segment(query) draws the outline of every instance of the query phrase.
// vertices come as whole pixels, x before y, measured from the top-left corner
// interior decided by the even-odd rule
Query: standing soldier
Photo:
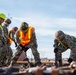
[[[3,26],[3,30],[4,30],[5,43],[6,47],[5,50],[8,51],[6,52],[5,57],[6,59],[4,59],[4,65],[8,65],[10,62],[13,55],[13,53],[11,48],[9,44],[9,38],[8,38],[8,28],[7,27],[11,24],[11,20],[10,19],[6,19]],[[7,60],[7,61],[6,60]],[[6,61],[6,62],[5,61]]]
[[[56,32],[55,35],[54,48],[54,52],[57,53],[57,58],[56,56],[57,60],[58,61],[59,61],[61,67],[62,63],[62,53],[66,51],[67,49],[71,49],[70,58],[69,56],[68,62],[71,63],[72,61],[76,61],[76,38],[73,36],[68,35],[64,33],[64,32],[59,30],[59,31]]]
[[[9,39],[8,36],[8,27],[11,23],[11,20],[10,19],[6,19],[4,22],[3,28],[4,30],[5,35],[4,33],[4,36],[6,37],[7,43]]]
[[[18,42],[17,52],[16,52],[14,57],[13,57],[11,62],[10,65],[11,66],[15,63],[16,63],[17,60],[23,51],[27,52],[26,51],[30,48],[31,48],[32,52],[33,53],[36,65],[40,65],[41,63],[38,51],[37,50],[37,43],[36,38],[35,31],[34,27],[29,26],[26,22],[22,22],[20,29],[17,31],[16,36],[17,44]]]
[[[18,27],[13,27],[9,32],[8,34],[10,42],[10,46],[12,44],[12,40],[15,44],[15,47],[17,47],[16,39],[15,35],[16,36],[15,34],[18,29]]]
[[[5,49],[4,51],[5,47],[5,40],[4,33],[3,29],[2,24],[4,21],[6,17],[3,13],[0,13],[0,66],[2,66],[2,64],[3,58],[5,54]]]

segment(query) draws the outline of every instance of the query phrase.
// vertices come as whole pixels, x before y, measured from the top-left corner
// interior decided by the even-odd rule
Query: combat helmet
[[[5,20],[6,16],[4,15],[6,14],[0,13],[0,18],[1,18]]]
[[[4,21],[7,22],[9,24],[11,24],[11,20],[9,18]]]
[[[60,30],[56,32],[55,35],[56,38],[61,40],[65,35],[63,31]]]
[[[27,24],[29,23],[23,22],[22,23],[20,28],[22,31],[26,31],[27,30],[29,25]]]
[[[18,27],[13,27],[13,28],[16,32],[18,29]]]

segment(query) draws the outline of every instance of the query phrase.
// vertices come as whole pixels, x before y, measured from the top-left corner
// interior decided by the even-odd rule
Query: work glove
[[[22,48],[22,51],[23,49],[25,53],[29,48],[21,45],[22,44],[18,45]]]
[[[19,45],[20,47],[24,47],[20,44]]]
[[[54,53],[57,53],[58,52],[58,48],[54,48]]]
[[[26,47],[24,48],[24,52],[25,52],[30,48]]]
[[[23,51],[24,49],[24,45],[23,47],[20,43],[19,47],[20,46]]]
[[[17,43],[15,41],[14,44],[15,42],[15,47],[17,47]]]
[[[71,58],[68,59],[69,64],[74,60]]]

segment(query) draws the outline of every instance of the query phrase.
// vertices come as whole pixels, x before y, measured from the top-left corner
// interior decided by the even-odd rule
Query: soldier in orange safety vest
[[[15,34],[18,29],[18,27],[14,27],[8,32],[9,40],[9,44],[11,45],[13,41],[15,43],[15,47],[17,47],[17,44],[15,38],[16,40]]]
[[[17,52],[16,52],[14,57],[13,57],[11,62],[10,65],[11,66],[15,63],[23,51],[26,52],[30,47],[34,56],[36,66],[37,65],[41,65],[40,57],[38,52],[37,49],[37,43],[36,38],[35,31],[34,27],[29,26],[26,22],[22,22],[20,29],[16,32],[16,40],[18,44],[17,48]]]

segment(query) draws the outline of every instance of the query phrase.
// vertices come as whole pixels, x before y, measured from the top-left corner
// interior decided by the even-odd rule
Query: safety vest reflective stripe
[[[9,41],[10,45],[11,45],[13,41],[11,37],[9,37]],[[8,35],[10,32],[11,31],[8,31]]]
[[[0,25],[1,30],[3,30],[2,25]]]
[[[68,48],[60,41],[59,41],[61,45],[65,48]]]
[[[10,46],[12,44],[12,40],[9,36],[9,40]]]
[[[28,34],[28,39],[30,39],[32,35],[32,29],[31,31],[32,27],[29,27]]]
[[[4,38],[4,33],[2,25],[0,25],[1,31],[2,31],[2,35]]]
[[[2,26],[0,24],[0,28],[2,28]]]

